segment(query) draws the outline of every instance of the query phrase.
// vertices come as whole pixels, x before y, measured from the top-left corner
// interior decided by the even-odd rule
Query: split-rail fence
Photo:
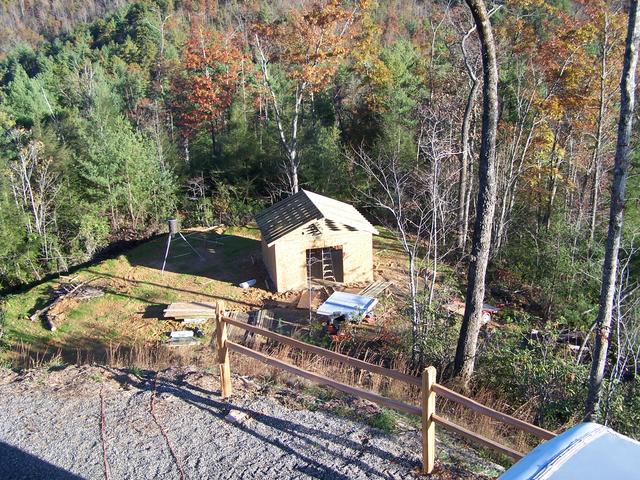
[[[523,453],[473,432],[439,415],[436,411],[436,399],[437,395],[464,406],[476,412],[545,440],[555,437],[554,433],[481,404],[436,382],[436,369],[432,366],[425,368],[420,378],[370,363],[317,346],[306,343],[278,333],[225,316],[223,302],[218,302],[216,310],[216,338],[221,380],[221,391],[223,399],[232,395],[229,351],[255,359],[272,366],[307,379],[318,384],[328,386],[353,396],[366,399],[381,405],[401,412],[420,416],[422,420],[422,456],[424,473],[431,473],[434,467],[436,425],[517,460],[523,457]],[[260,352],[228,340],[228,324],[275,341],[352,367],[392,378],[420,388],[420,407],[342,383],[322,375],[308,371]]]

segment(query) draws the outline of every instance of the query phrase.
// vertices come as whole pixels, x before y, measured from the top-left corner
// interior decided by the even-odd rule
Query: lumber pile
[[[202,319],[215,318],[216,314],[216,303],[198,302],[176,302],[168,305],[166,309],[164,309],[164,314],[165,318],[186,319]]]
[[[250,312],[247,323],[253,325],[269,330],[271,324],[272,318],[268,310],[261,309],[259,310]],[[266,338],[249,331],[246,331],[244,335],[243,342],[244,345],[250,348],[259,349],[266,342]]]
[[[391,286],[391,282],[383,281],[378,280],[373,282],[359,292],[358,295],[376,298],[379,296],[387,289]]]
[[[314,300],[318,297],[319,293],[317,290],[305,290],[301,295],[300,299],[296,307],[298,309],[310,309],[312,304]]]

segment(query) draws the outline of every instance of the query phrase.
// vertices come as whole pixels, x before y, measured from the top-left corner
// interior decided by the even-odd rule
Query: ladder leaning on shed
[[[321,254],[322,256],[322,276],[323,280],[336,281],[334,271],[332,252],[332,248],[322,248]]]

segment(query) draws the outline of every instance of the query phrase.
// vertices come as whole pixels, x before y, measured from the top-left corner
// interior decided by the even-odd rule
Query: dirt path
[[[265,397],[238,381],[232,404],[219,400],[217,379],[212,375],[184,368],[139,377],[120,370],[109,370],[97,367],[69,367],[59,371],[36,370],[20,375],[0,369],[0,479],[44,478],[48,480],[76,478],[146,479],[150,478],[235,479],[315,478],[320,479],[396,479],[412,477],[419,466],[420,456],[419,434],[415,429],[391,436],[362,424],[320,411],[299,410],[287,407],[274,399]],[[223,419],[231,408],[247,413],[251,419],[244,425],[237,426]],[[456,478],[449,469],[443,472],[442,478]],[[469,478],[469,472],[460,472],[460,478]],[[481,464],[481,460],[472,455],[472,461]]]

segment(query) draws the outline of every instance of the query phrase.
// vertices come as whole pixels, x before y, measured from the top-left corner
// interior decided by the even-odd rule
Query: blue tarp
[[[556,480],[574,480],[640,479],[640,442],[634,440],[596,423],[583,423],[575,426],[554,438],[541,444],[502,475],[499,480],[551,479]]]
[[[373,310],[378,301],[377,299],[370,297],[342,292],[334,292],[318,309],[316,313],[320,315],[328,316],[339,315],[366,314]]]

